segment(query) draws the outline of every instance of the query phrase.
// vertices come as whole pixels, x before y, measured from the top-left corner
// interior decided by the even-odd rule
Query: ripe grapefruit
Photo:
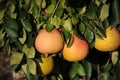
[[[52,72],[52,71],[54,67],[54,61],[53,57],[49,56],[50,57],[43,57],[41,58],[41,62],[39,64],[40,68],[42,73],[39,75],[43,76],[47,75]]]
[[[78,61],[85,59],[88,54],[89,50],[89,48],[88,43],[84,40],[77,37],[73,34],[72,36],[74,40],[71,46],[69,47],[68,48],[66,43],[64,46],[63,51],[63,55],[64,59],[71,62]]]
[[[40,31],[35,40],[35,47],[40,53],[47,54],[51,54],[56,53],[63,49],[64,43],[63,39],[60,33],[57,29],[54,28],[51,32],[48,32],[44,29],[40,30]]]
[[[97,50],[102,51],[107,51],[105,52],[109,51],[113,51],[117,49],[119,47],[120,43],[120,33],[115,29],[117,28],[112,28],[111,26],[107,28],[106,31],[106,37],[102,39],[101,39],[97,37],[95,39],[95,45],[94,46]]]

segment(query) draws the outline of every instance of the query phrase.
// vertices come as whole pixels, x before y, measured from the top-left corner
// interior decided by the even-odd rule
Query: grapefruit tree
[[[120,76],[118,75],[120,71],[120,62],[119,58],[120,46],[120,14],[119,7],[120,9],[120,4],[119,0],[11,0],[3,1],[5,0],[0,0],[0,52],[2,52],[4,56],[10,57],[10,65],[8,67],[17,73],[20,69],[23,71],[26,77],[25,78],[29,80],[40,80],[38,79],[47,80],[47,79],[54,80],[81,80],[79,79],[85,80],[89,80],[93,79],[98,80],[104,79],[108,80],[112,78],[114,80],[118,80]],[[42,71],[43,75],[39,75]],[[45,64],[43,63],[45,59]],[[54,69],[52,68],[54,64]]]

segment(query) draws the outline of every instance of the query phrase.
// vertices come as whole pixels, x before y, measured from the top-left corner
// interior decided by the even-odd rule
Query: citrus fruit
[[[71,62],[78,61],[85,59],[88,54],[89,50],[89,48],[88,43],[84,40],[79,38],[73,34],[72,36],[73,38],[73,42],[71,46],[69,47],[68,48],[66,43],[64,46],[63,51],[63,55],[64,59]]]
[[[95,40],[95,45],[94,45],[97,50],[102,51],[107,51],[105,52],[110,51],[114,51],[115,50],[119,47],[120,43],[120,33],[115,29],[117,28],[114,28],[110,26],[110,28],[109,26],[106,30],[106,37],[102,38],[103,39],[96,37]]]
[[[39,63],[41,71],[41,73],[42,71],[41,76],[49,75],[47,74],[51,73],[54,67],[54,61],[53,57],[49,56],[50,57],[41,57],[41,61],[40,59],[41,62]]]
[[[35,40],[35,47],[40,53],[47,54],[51,54],[56,53],[63,49],[64,44],[63,46],[64,42],[63,39],[60,33],[57,29],[54,28],[52,31],[48,32],[44,29],[40,30],[40,31]]]

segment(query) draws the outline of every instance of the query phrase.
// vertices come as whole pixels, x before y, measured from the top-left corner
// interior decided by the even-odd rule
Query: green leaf
[[[10,60],[10,65],[20,64],[21,60],[22,61],[24,54],[19,52],[15,52],[15,54],[14,52]]]
[[[86,6],[85,6],[79,10],[79,15],[81,15],[85,13],[86,11]]]
[[[84,34],[86,29],[86,27],[84,23],[82,22],[80,22],[79,27],[79,32],[80,30],[81,34]]]
[[[42,4],[41,8],[45,8],[46,6],[46,0],[42,0]]]
[[[25,27],[23,28],[29,32],[33,31],[32,30],[32,26],[28,19],[20,19],[23,27]]]
[[[26,44],[23,46],[22,52],[23,51],[27,57],[28,58],[34,58],[35,54],[35,50],[33,46],[29,48],[28,47]]]
[[[90,79],[92,75],[92,67],[91,63],[85,60],[83,60],[83,66],[85,70],[87,79],[90,80]]]
[[[0,40],[0,48],[4,46],[5,42],[4,40],[5,32],[3,32],[3,29],[0,29],[0,37],[1,35]]]
[[[67,39],[71,36],[70,32],[69,32],[65,29],[63,29],[62,32],[64,37],[64,41],[67,42]]]
[[[83,66],[81,65],[83,64],[78,63],[77,66],[78,67],[77,74],[81,76],[86,76],[86,72]]]
[[[102,6],[102,10],[101,8],[99,19],[100,17],[101,21],[105,20],[109,15],[109,4],[105,4]]]
[[[37,69],[35,61],[31,59],[27,59],[28,68],[29,68],[31,74],[36,75],[36,69]]]
[[[19,41],[23,44],[25,43],[26,39],[26,32],[24,28],[23,29],[23,35],[20,39],[19,37]]]
[[[60,18],[62,17],[64,9],[62,7],[58,7],[55,13],[56,16]]]
[[[71,32],[72,30],[72,22],[70,18],[68,18],[68,19],[64,21],[63,26],[67,31]]]
[[[60,0],[60,2],[61,6],[65,6],[65,4],[66,0]]]
[[[77,25],[78,21],[78,17],[76,16],[72,16],[71,19],[73,25]]]
[[[16,19],[7,18],[6,23],[7,27],[16,31],[18,31],[19,28],[18,23],[14,20]]]
[[[55,25],[56,28],[60,28],[61,23],[61,19],[57,17],[53,17],[55,18],[52,18],[51,22],[54,26]]]
[[[67,44],[67,47],[70,47],[72,44],[74,40],[73,36],[70,36],[69,40]]]
[[[49,32],[54,28],[54,25],[52,24],[47,24],[45,29]]]
[[[5,10],[0,10],[0,22],[2,20],[4,16]]]
[[[93,31],[91,29],[87,28],[84,34],[85,39],[90,43],[94,40],[94,36],[95,36]]]
[[[77,64],[76,63],[72,63],[71,70],[70,68],[69,75],[71,80],[76,76],[77,72],[77,65],[76,67]]]
[[[30,80],[30,73],[29,68],[27,64],[23,64],[25,65],[22,65],[22,69],[26,75],[27,79]]]
[[[53,13],[54,9],[55,9],[55,5],[52,4],[48,6],[47,9],[49,14]]]
[[[85,13],[86,16],[90,19],[96,19],[97,18],[97,14],[98,6],[94,3],[92,3],[92,5],[91,3]]]
[[[9,26],[5,26],[5,30],[7,33],[7,34],[10,38],[14,38],[18,37],[17,31],[16,31],[13,29],[7,27]]]
[[[119,52],[117,51],[113,51],[111,57],[112,62],[114,65],[118,62],[119,58]]]

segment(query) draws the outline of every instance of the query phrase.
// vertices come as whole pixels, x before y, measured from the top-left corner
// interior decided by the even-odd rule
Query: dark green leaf
[[[65,29],[62,30],[65,42],[67,42],[67,39],[71,36],[70,32],[69,32]]]
[[[33,31],[32,30],[32,28],[31,24],[28,19],[20,19],[23,27],[25,27],[23,28],[29,32]]]
[[[91,3],[85,13],[86,16],[90,19],[96,19],[97,18],[97,14],[98,6],[94,3],[92,3],[92,5]]]
[[[7,27],[16,31],[18,31],[19,27],[18,28],[18,24],[14,19],[8,18],[7,17],[6,23]]]
[[[91,29],[87,28],[84,34],[86,40],[90,43],[94,40],[94,36],[95,36],[93,31]]]
[[[77,72],[77,68],[76,63],[72,63],[71,70],[70,68],[69,75],[71,80],[76,76]]]
[[[54,25],[52,24],[48,24],[46,25],[46,29],[49,33],[54,27]]]
[[[81,34],[84,34],[86,29],[86,27],[84,23],[82,22],[80,22],[79,27],[79,32],[80,30]]]
[[[58,8],[55,13],[57,17],[60,17],[58,18],[62,17],[64,9],[62,7],[58,7]]]
[[[6,26],[5,25],[5,29],[7,33],[7,34],[10,38],[14,38],[18,37],[17,31]]]
[[[86,74],[87,79],[90,80],[90,79],[92,75],[92,67],[91,63],[85,60],[84,59],[83,64]]]
[[[77,69],[77,74],[81,76],[86,76],[86,72],[82,64],[78,63],[77,65],[78,71]]]
[[[73,36],[72,35],[69,39],[68,44],[67,42],[67,47],[70,47],[72,44],[74,40]]]

